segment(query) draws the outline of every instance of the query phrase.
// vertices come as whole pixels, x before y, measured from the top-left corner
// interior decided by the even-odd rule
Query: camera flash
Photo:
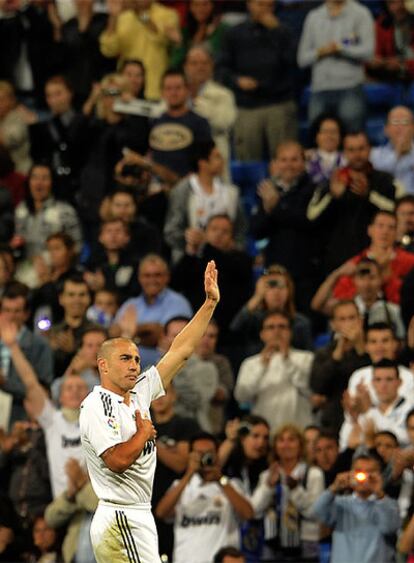
[[[367,475],[365,473],[361,472],[357,472],[355,475],[355,477],[356,481],[360,482],[364,482],[367,478]]]

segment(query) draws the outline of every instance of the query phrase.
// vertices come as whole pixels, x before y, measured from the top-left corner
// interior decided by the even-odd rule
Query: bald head
[[[98,361],[102,359],[109,360],[112,354],[116,348],[123,344],[131,344],[137,346],[132,339],[124,337],[117,337],[113,338],[110,338],[104,341],[100,347],[98,351],[97,356]]]

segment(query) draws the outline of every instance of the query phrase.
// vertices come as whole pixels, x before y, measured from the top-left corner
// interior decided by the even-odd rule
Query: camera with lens
[[[241,437],[247,436],[250,432],[252,427],[248,422],[241,422],[238,429],[238,435]]]
[[[368,267],[364,267],[357,270],[357,274],[360,276],[364,276],[372,274],[371,273],[371,269]]]
[[[200,459],[200,467],[209,467],[213,466],[215,462],[215,458],[213,454],[211,452],[207,452],[203,454]]]
[[[138,179],[142,176],[143,168],[138,165],[134,164],[126,164],[122,167],[121,174],[124,177],[132,177]]]
[[[109,96],[114,97],[121,95],[122,91],[118,88],[113,87],[109,87],[102,90],[102,94],[105,96]]]
[[[267,287],[272,288],[284,288],[285,286],[284,282],[280,280],[268,280],[267,283]]]

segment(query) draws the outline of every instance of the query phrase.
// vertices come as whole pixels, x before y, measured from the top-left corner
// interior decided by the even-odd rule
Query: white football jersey
[[[81,439],[93,488],[99,499],[118,504],[130,505],[150,503],[156,462],[156,454],[155,441],[147,441],[142,452],[135,462],[124,472],[120,474],[111,471],[100,457],[107,449],[130,439],[136,432],[135,411],[139,410],[143,418],[150,418],[150,405],[152,401],[165,394],[159,374],[154,366],[140,375],[136,384],[130,394],[130,405],[126,404],[122,396],[100,386],[95,386],[92,392],[86,397],[81,406],[80,423]]]
[[[75,458],[80,464],[84,466],[84,453],[81,445],[79,421],[71,422],[65,418],[61,410],[56,409],[50,401],[46,400],[42,411],[37,419],[44,432],[45,436],[50,477],[53,496],[55,498],[67,490],[68,480],[65,469],[65,465],[70,458]]]
[[[219,484],[215,482],[205,483],[199,475],[195,473],[183,491],[175,507],[174,536],[174,563],[211,563],[212,555],[225,546],[240,547],[240,536],[239,529],[240,523],[232,506]],[[236,479],[231,479],[230,483],[240,494],[244,494],[241,482]],[[175,481],[172,488],[179,482]]]

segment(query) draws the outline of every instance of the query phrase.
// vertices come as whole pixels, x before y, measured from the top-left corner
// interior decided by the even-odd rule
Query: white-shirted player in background
[[[204,280],[206,299],[191,321],[176,337],[167,353],[156,366],[140,374],[140,361],[138,349],[132,339],[116,338],[105,341],[98,354],[98,367],[102,384],[95,387],[82,404],[80,419],[81,437],[92,485],[99,499],[99,504],[91,526],[92,545],[98,563],[155,563],[159,560],[157,534],[151,510],[151,494],[156,461],[155,442],[156,433],[151,421],[149,411],[151,402],[161,396],[176,374],[191,355],[206,329],[219,299],[216,264],[212,261],[207,264]]]

